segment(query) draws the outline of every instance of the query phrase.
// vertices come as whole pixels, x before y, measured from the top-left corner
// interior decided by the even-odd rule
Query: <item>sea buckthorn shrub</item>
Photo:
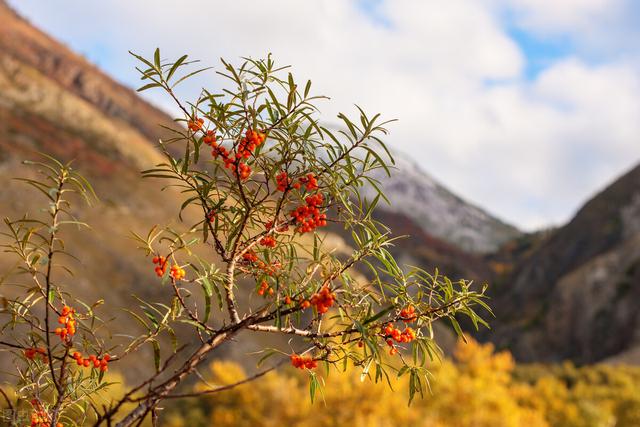
[[[313,95],[310,81],[302,85],[271,59],[247,59],[237,66],[222,61],[223,90],[203,90],[197,99],[184,103],[175,92],[176,85],[204,70],[188,71],[187,56],[167,63],[156,49],[152,60],[136,55],[144,85],[139,90],[160,90],[167,95],[181,112],[171,137],[158,143],[165,162],[142,172],[145,179],[162,180],[183,198],[175,208],[182,226],[152,226],[148,232],[133,233],[141,250],[141,261],[149,264],[149,279],[164,290],[172,303],[137,300],[130,316],[146,331],[124,344],[111,342],[102,329],[121,336],[132,332],[120,323],[104,323],[98,315],[99,304],[87,304],[75,299],[71,280],[60,280],[69,249],[61,243],[66,227],[85,225],[73,217],[69,195],[75,192],[90,200],[94,197],[89,185],[68,165],[51,159],[35,164],[44,174],[43,180],[25,180],[48,199],[43,217],[6,220],[8,249],[20,263],[23,292],[7,300],[2,345],[14,354],[19,382],[16,392],[19,402],[30,402],[34,426],[83,425],[132,426],[149,419],[156,423],[163,400],[218,393],[253,380],[283,364],[290,364],[308,375],[311,401],[323,385],[317,369],[341,371],[352,365],[366,378],[383,383],[392,375],[405,376],[410,400],[427,389],[427,364],[439,351],[433,336],[433,323],[445,318],[461,334],[457,318],[466,315],[474,325],[485,324],[475,310],[485,308],[484,289],[474,290],[469,282],[398,265],[389,251],[395,240],[389,229],[371,216],[379,200],[386,200],[381,192],[370,201],[359,194],[364,185],[380,188],[370,174],[378,168],[390,173],[391,156],[382,140],[388,123],[359,109],[355,121],[340,113],[338,131],[327,128],[317,106],[325,97]],[[222,346],[233,346],[236,340],[251,340],[254,334],[285,336],[287,344],[265,349],[255,360],[266,367],[232,385],[181,394],[180,384],[192,378],[211,352]],[[155,368],[147,378],[106,403],[95,403],[94,395],[109,387],[108,371],[126,357],[139,364],[142,373],[148,365]],[[349,235],[350,253],[337,253],[326,241],[328,225]],[[153,360],[143,359],[147,348]]]

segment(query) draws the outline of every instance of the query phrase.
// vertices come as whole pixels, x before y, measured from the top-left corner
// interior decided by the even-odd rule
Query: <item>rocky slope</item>
[[[521,234],[516,228],[507,224],[492,216],[485,211],[463,200],[448,190],[425,172],[414,162],[405,155],[394,153],[396,171],[388,178],[383,170],[378,170],[376,176],[382,184],[383,189],[390,201],[390,205],[382,202],[378,205],[380,210],[402,215],[410,219],[420,227],[423,232],[470,252],[477,253],[488,253],[496,251],[503,243],[517,237]],[[370,198],[375,195],[370,188]]]
[[[640,343],[640,165],[623,176],[588,202],[567,225],[553,232],[532,251],[517,262],[513,273],[507,278],[503,293],[494,302],[496,314],[495,329],[490,338],[501,346],[510,347],[521,361],[552,361],[571,359],[579,363],[589,363],[615,357],[615,360],[640,363],[640,354],[637,349]]]

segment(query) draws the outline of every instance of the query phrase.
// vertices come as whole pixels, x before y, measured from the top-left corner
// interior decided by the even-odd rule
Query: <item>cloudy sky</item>
[[[233,61],[241,56],[263,57],[271,51],[279,63],[292,65],[299,78],[312,78],[316,90],[333,98],[325,107],[327,122],[332,122],[337,111],[354,112],[353,104],[398,120],[390,128],[389,144],[415,158],[425,170],[456,193],[526,230],[566,222],[586,199],[640,160],[640,3],[636,0],[187,0],[103,0],[9,0],[12,5],[29,20],[84,55],[127,86],[139,85],[127,49],[149,56],[158,45],[167,60],[185,53],[215,67],[220,56]],[[164,108],[172,109],[168,101],[149,92],[146,98]],[[220,83],[211,73],[197,83],[215,88]],[[182,87],[182,96],[195,97],[198,91],[196,85]]]

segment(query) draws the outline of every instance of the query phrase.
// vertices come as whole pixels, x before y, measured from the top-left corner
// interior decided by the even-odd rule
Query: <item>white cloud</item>
[[[488,0],[492,3],[496,3],[508,11],[516,25],[545,39],[551,39],[562,36],[585,56],[607,57],[638,55],[637,39],[640,35],[638,24],[640,17],[640,4],[635,0]]]
[[[99,61],[113,76],[134,85],[133,62],[125,52],[129,49],[148,54],[159,45],[167,57],[176,57],[185,52],[204,61],[204,65],[216,65],[217,57],[262,56],[271,50],[279,62],[294,64],[294,71],[302,78],[312,78],[318,91],[333,97],[327,111],[352,110],[353,103],[401,120],[391,126],[391,144],[418,159],[423,167],[454,191],[526,229],[563,221],[592,193],[638,159],[640,92],[637,69],[630,60],[592,66],[574,58],[554,63],[531,82],[522,77],[526,59],[504,28],[503,11],[505,2],[518,13],[519,19],[539,31],[586,27],[604,13],[614,16],[606,6],[623,0],[541,0],[386,0],[377,11],[390,25],[379,25],[358,7],[356,0],[277,1],[136,1],[114,0],[110,2],[13,0],[13,4],[36,23],[82,52],[101,51]],[[196,86],[186,86],[181,93],[195,97]],[[151,94],[151,100],[167,107],[169,103]],[[219,80],[204,80],[199,83],[217,85]]]
[[[573,29],[583,29],[588,26],[602,22],[602,17],[616,15],[623,5],[624,0],[502,0],[514,8],[522,22],[527,25],[542,30],[565,31]]]

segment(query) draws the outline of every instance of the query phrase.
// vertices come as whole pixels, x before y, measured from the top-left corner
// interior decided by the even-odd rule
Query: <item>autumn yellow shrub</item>
[[[570,363],[549,365],[517,365],[508,351],[496,352],[491,344],[481,344],[473,340],[459,342],[452,357],[431,365],[430,392],[422,399],[415,399],[411,406],[394,390],[406,387],[407,377],[390,377],[391,389],[362,377],[357,369],[347,368],[347,374],[326,376],[321,399],[312,404],[307,397],[307,383],[298,371],[271,372],[250,386],[242,386],[227,394],[214,394],[188,402],[181,402],[170,408],[163,424],[168,427],[229,426],[363,426],[494,427],[599,427],[614,426],[631,427],[640,426],[640,367],[600,365],[577,367]],[[216,361],[210,364],[206,377],[210,384],[199,383],[196,387],[197,391],[238,381],[246,376],[245,370],[233,362]]]
[[[322,392],[322,397],[312,404],[308,398],[307,381],[297,372],[271,373],[249,386],[242,386],[223,394],[216,394],[176,405],[165,419],[167,427],[203,426],[336,426],[340,425],[362,427],[407,425],[476,427],[515,426],[543,427],[548,425],[540,409],[520,404],[522,390],[515,394],[511,374],[515,364],[508,352],[494,353],[492,345],[481,345],[471,339],[467,344],[459,343],[453,360],[445,360],[432,366],[431,392],[422,399],[416,399],[410,407],[403,395],[393,391],[407,386],[408,377],[390,377],[391,388],[362,376],[357,369],[347,367],[347,375],[331,375],[323,377],[326,384]],[[210,365],[207,377],[210,387],[236,382],[247,375],[236,363],[216,361]],[[199,384],[196,389],[201,392],[207,385]],[[531,387],[524,387],[530,393]]]

